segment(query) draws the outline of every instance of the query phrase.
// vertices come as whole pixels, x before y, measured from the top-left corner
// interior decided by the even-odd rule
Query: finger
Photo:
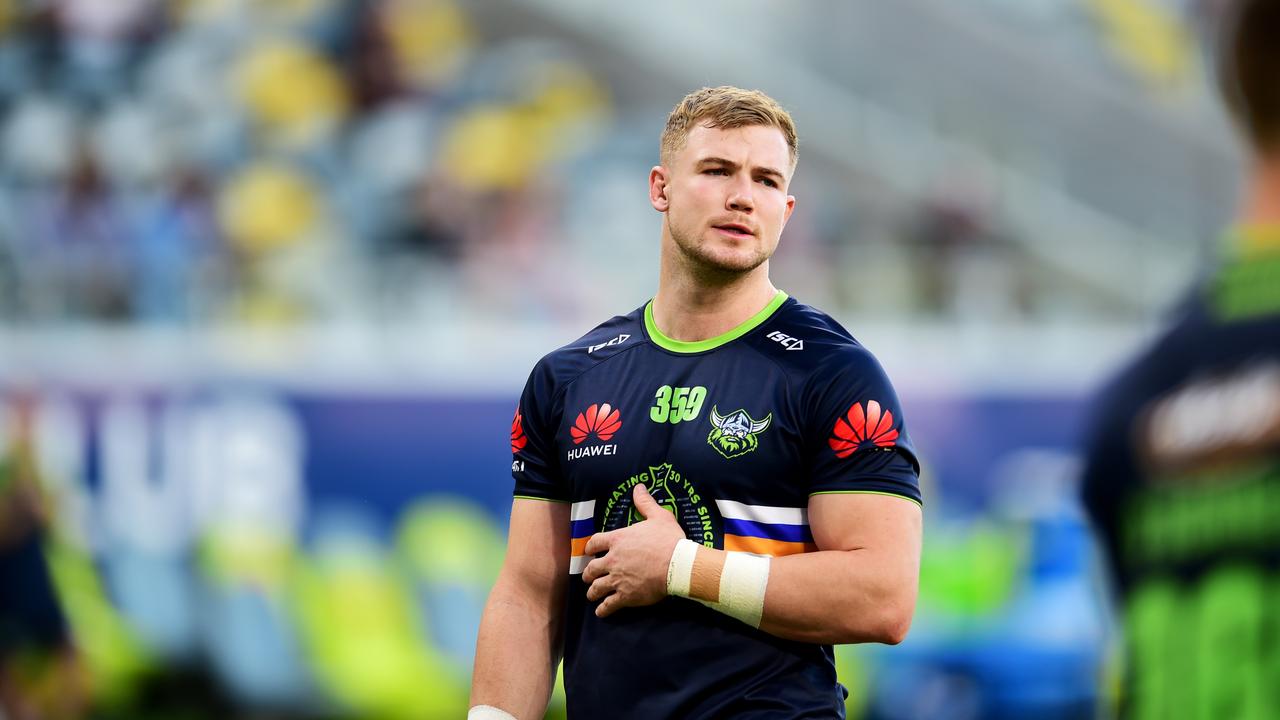
[[[595,533],[590,537],[584,549],[584,554],[588,556],[596,555],[602,552],[607,552],[612,544],[615,531]]]
[[[613,580],[609,575],[594,581],[587,590],[587,599],[593,602],[604,598],[614,593],[616,589]]]
[[[605,558],[597,558],[590,561],[584,569],[582,576],[583,581],[588,584],[592,584],[599,579],[608,575],[608,570],[605,564]]]
[[[597,607],[595,611],[596,616],[600,618],[606,617],[622,607],[620,597],[615,593],[607,596]]]
[[[633,492],[633,501],[636,509],[645,519],[649,519],[655,516],[656,513],[663,510],[652,497],[643,484],[637,484]]]

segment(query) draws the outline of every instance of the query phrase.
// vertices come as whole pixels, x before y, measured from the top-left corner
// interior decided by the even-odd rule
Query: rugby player
[[[674,108],[661,137],[660,163],[649,174],[649,201],[662,216],[659,284],[653,300],[627,315],[616,317],[539,361],[527,382],[511,427],[515,488],[506,561],[486,606],[479,634],[472,693],[472,718],[541,718],[563,653],[567,707],[571,718],[843,718],[845,693],[836,678],[831,644],[901,641],[909,628],[917,593],[922,524],[917,462],[894,389],[876,359],[833,319],[772,286],[768,263],[796,201],[787,191],[797,162],[797,135],[790,115],[764,93],[720,86],[693,91]]]
[[[1226,233],[1222,260],[1192,292],[1168,328],[1100,393],[1091,423],[1084,480],[1084,500],[1105,547],[1119,599],[1127,659],[1119,710],[1122,716],[1138,718],[1280,718],[1280,0],[1244,0],[1229,7],[1218,48],[1220,87],[1251,152],[1239,222]]]

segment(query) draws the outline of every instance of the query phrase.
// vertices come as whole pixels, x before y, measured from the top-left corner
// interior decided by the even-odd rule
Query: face
[[[742,274],[755,269],[771,257],[796,200],[786,193],[791,173],[790,152],[781,130],[770,126],[747,126],[728,130],[698,125],[690,131],[684,148],[669,158],[669,166],[654,167],[649,178],[651,204],[665,215],[665,226],[678,252],[696,268],[723,274]]]

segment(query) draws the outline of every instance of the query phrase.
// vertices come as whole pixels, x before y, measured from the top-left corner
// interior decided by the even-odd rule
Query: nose
[[[754,208],[754,201],[752,195],[752,184],[750,178],[740,178],[731,185],[726,201],[726,207],[730,210],[745,213],[751,213]]]

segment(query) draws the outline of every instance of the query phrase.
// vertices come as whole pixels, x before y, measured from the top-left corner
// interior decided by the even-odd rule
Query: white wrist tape
[[[667,589],[671,595],[693,599],[756,628],[760,625],[770,569],[770,558],[742,552],[725,552],[723,568],[719,568],[719,582],[708,589],[704,581],[708,574],[717,571],[713,564],[718,559],[707,552],[702,561],[707,565],[699,565],[699,545],[685,538],[679,542],[673,552],[668,570]],[[700,578],[695,580],[695,565]]]
[[[682,539],[677,544],[673,552],[669,565],[667,577],[667,594],[681,597],[690,597],[690,590],[693,568],[697,553],[698,545],[689,539]]]
[[[517,720],[514,716],[496,707],[485,705],[471,707],[468,713],[467,720]]]
[[[719,603],[711,606],[756,628],[760,626],[770,567],[770,558],[742,552],[728,552],[721,578]]]

